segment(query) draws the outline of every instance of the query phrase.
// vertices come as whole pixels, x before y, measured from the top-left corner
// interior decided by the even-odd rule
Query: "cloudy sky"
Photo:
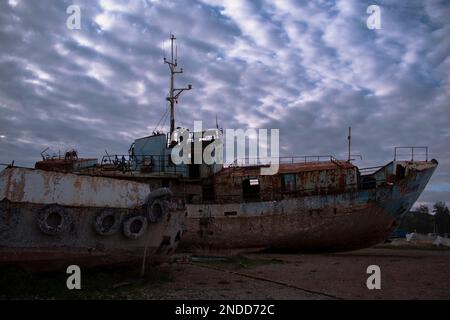
[[[450,2],[441,0],[375,1],[305,1],[283,0],[276,1],[200,0],[102,0],[96,1],[0,0],[0,162],[31,166],[40,156],[40,152],[48,146],[54,151],[77,148],[81,156],[101,157],[106,149],[111,153],[126,153],[131,142],[153,131],[167,109],[168,68],[162,62],[164,42],[172,32],[178,37],[179,62],[186,72],[178,79],[179,87],[190,82],[195,89],[183,95],[176,111],[178,125],[192,127],[194,120],[203,120],[205,126],[214,127],[216,114],[223,128],[279,128],[282,155],[332,154],[345,159],[348,125],[353,129],[353,153],[364,155],[357,165],[381,165],[393,159],[393,147],[407,145],[430,146],[430,158],[439,159],[440,166],[420,201],[429,203],[440,200],[450,203],[450,115]],[[368,5],[377,4],[381,10],[381,30],[369,30],[366,25]],[[81,30],[67,29],[67,7],[73,4],[81,8]]]

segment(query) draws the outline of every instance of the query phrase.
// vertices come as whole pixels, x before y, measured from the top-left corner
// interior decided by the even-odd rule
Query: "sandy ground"
[[[305,255],[299,254],[251,254],[218,259],[205,257],[195,257],[188,254],[177,254],[172,262],[148,270],[145,278],[140,278],[137,273],[118,270],[107,272],[103,270],[92,271],[84,270],[82,274],[82,290],[66,290],[66,271],[47,274],[24,273],[14,269],[0,273],[0,299],[205,299],[259,299],[263,300],[300,299],[450,299],[450,250],[441,250],[430,247],[419,249],[415,247],[402,248],[390,245],[386,247],[380,247],[345,253]],[[381,270],[381,290],[369,290],[366,285],[368,275],[366,268],[371,265],[378,265]]]
[[[269,254],[254,254],[246,256],[244,263],[237,261],[231,263],[218,261],[196,261],[189,263],[176,263],[160,267],[168,270],[172,275],[172,280],[156,288],[144,288],[142,298],[153,299],[450,299],[450,251],[443,251],[403,249],[372,248],[348,253],[307,255]],[[367,290],[366,281],[369,276],[366,272],[369,265],[378,265],[381,270],[381,290]]]

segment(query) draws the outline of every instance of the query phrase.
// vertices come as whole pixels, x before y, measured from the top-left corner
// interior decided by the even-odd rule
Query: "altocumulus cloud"
[[[83,156],[101,156],[106,148],[111,153],[125,153],[132,139],[152,133],[167,108],[165,99],[168,83],[166,66],[162,62],[164,41],[172,31],[179,40],[179,60],[186,72],[178,80],[180,84],[192,83],[195,90],[182,97],[176,114],[180,125],[192,126],[194,120],[202,119],[206,125],[213,126],[216,113],[223,128],[251,127],[280,128],[283,155],[330,154],[345,158],[347,126],[353,127],[354,154],[363,154],[361,165],[381,164],[392,159],[394,145],[429,145],[432,157],[439,160],[440,166],[419,202],[450,201],[449,105],[450,101],[450,3],[442,0],[404,1],[245,1],[225,0],[57,1],[7,0],[0,2],[0,162],[15,162],[22,165],[32,165],[44,148],[60,149],[77,148]],[[366,28],[367,7],[372,4],[380,5],[382,22],[380,31]],[[73,4],[81,7],[81,30],[68,30],[66,8]]]

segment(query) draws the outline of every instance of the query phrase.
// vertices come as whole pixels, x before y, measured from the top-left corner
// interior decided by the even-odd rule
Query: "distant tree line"
[[[430,213],[428,206],[422,205],[415,211],[410,211],[403,219],[400,224],[399,229],[408,232],[414,232],[426,234],[430,233],[434,233],[442,235],[446,234],[450,234],[450,213],[448,208],[444,202],[438,202],[433,205],[433,209]]]

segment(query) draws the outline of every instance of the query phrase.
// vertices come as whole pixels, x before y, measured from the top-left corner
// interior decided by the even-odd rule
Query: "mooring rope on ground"
[[[311,294],[318,295],[338,300],[345,300],[344,298],[340,297],[330,294],[312,290],[306,289],[298,286],[283,282],[262,277],[244,273],[223,269],[218,267],[210,266],[189,262],[190,265],[196,266],[204,268],[223,272],[241,276],[249,278],[256,280],[263,281],[295,289],[303,291]]]

